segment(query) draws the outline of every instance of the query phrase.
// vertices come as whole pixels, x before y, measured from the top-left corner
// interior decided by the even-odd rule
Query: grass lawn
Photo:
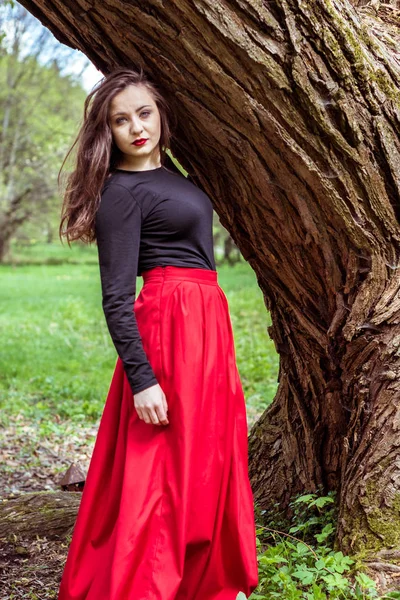
[[[54,427],[64,419],[97,421],[102,411],[117,356],[108,332],[101,306],[101,291],[96,248],[76,245],[71,249],[55,244],[36,246],[13,253],[14,259],[10,264],[0,266],[1,339],[0,356],[0,422],[6,420],[8,415],[23,412],[26,417],[41,422],[46,429]],[[228,299],[235,338],[237,361],[246,397],[249,412],[260,413],[271,401],[277,388],[278,356],[266,330],[270,322],[254,273],[245,262],[232,267],[218,266],[219,282]],[[141,276],[137,281],[137,294],[142,284]]]

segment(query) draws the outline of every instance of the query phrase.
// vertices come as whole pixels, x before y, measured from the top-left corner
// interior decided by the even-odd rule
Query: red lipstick
[[[147,139],[143,138],[139,138],[141,139],[136,140],[132,143],[133,145],[140,146],[144,144],[145,142],[146,144]]]

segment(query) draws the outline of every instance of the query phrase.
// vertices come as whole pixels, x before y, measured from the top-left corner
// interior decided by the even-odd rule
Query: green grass
[[[0,327],[2,343],[0,349],[0,399],[1,419],[5,420],[7,414],[23,411],[29,418],[46,422],[47,427],[61,419],[98,419],[103,408],[117,356],[109,335],[101,306],[101,292],[96,248],[76,245],[70,250],[67,246],[42,244],[26,249],[13,249],[13,260],[7,265],[0,266]],[[270,322],[254,273],[245,262],[232,266],[218,266],[219,282],[227,295],[234,332],[237,361],[249,409],[260,412],[272,401],[277,385],[278,357],[266,329]],[[141,288],[142,278],[137,279],[137,292]],[[48,264],[51,257],[54,263],[64,262],[60,264]]]
[[[15,241],[11,244],[11,252],[6,262],[14,266],[32,265],[61,264],[97,264],[97,252],[94,245],[90,246],[86,244],[78,242],[73,242],[69,248],[66,241],[62,244],[58,241],[54,243],[50,243],[36,242],[32,240],[28,243],[17,245]]]

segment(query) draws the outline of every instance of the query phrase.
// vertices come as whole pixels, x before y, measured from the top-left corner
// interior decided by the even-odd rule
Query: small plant
[[[293,499],[290,505],[292,517],[288,520],[277,513],[269,522],[270,527],[265,524],[266,512],[256,507],[257,521],[257,537],[259,576],[259,585],[249,600],[270,600],[274,599],[287,600],[361,600],[378,599],[375,582],[364,573],[354,571],[355,560],[333,549],[337,512],[336,495],[332,492],[325,496],[314,494],[301,495]],[[400,598],[400,595],[389,595],[384,598]]]

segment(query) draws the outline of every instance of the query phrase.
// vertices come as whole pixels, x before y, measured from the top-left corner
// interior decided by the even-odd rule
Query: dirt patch
[[[21,493],[60,489],[58,481],[72,462],[78,463],[87,474],[99,423],[87,425],[68,423],[57,427],[54,432],[46,433],[46,437],[40,436],[38,427],[27,423],[22,415],[7,418],[7,425],[0,428],[2,443],[0,458],[0,488],[2,492],[2,502]],[[58,588],[70,541],[70,537],[60,540],[52,540],[39,536],[34,540],[27,540],[12,534],[7,538],[0,538],[0,600],[44,600],[57,598]]]

